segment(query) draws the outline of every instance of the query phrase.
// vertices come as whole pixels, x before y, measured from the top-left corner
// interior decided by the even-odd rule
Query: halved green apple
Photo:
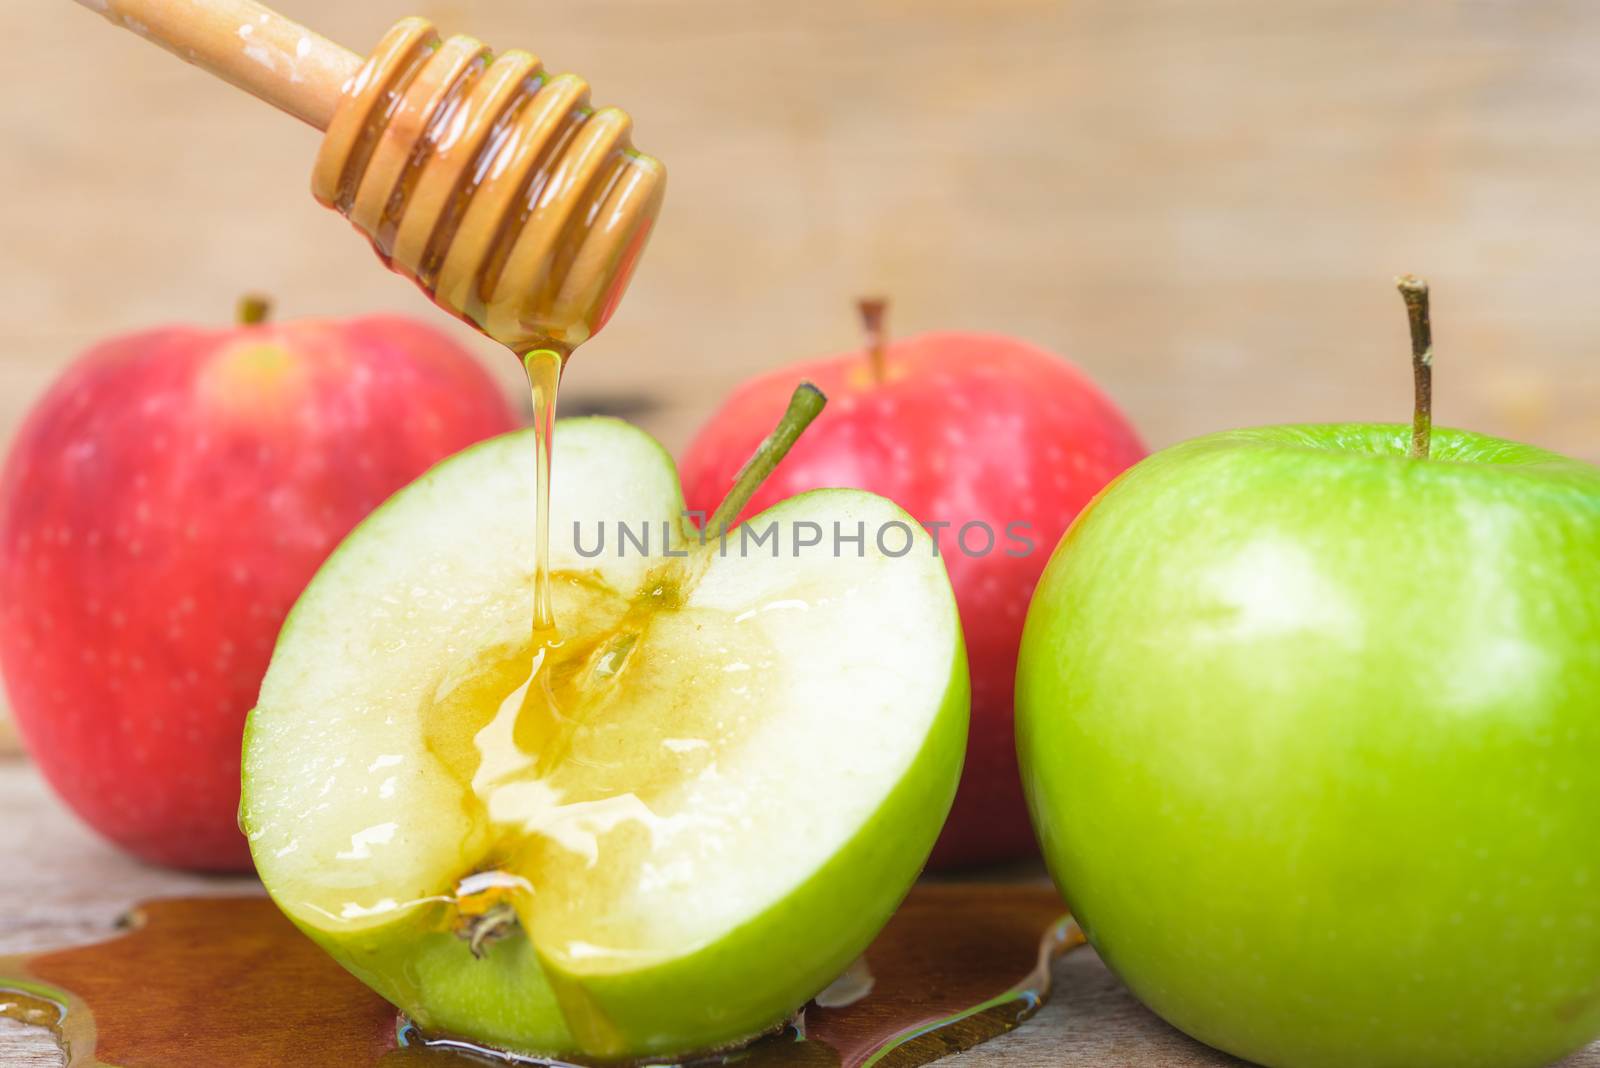
[[[442,463],[371,515],[324,565],[286,622],[246,732],[241,819],[266,888],[285,913],[343,965],[429,1031],[537,1054],[613,1061],[679,1055],[737,1044],[780,1024],[861,954],[916,878],[952,801],[965,744],[969,687],[961,630],[944,568],[922,529],[890,501],[856,490],[824,490],[789,499],[747,524],[754,533],[775,527],[776,546],[731,532],[726,547],[696,545],[671,459],[649,436],[615,420],[563,421],[556,435],[551,541],[555,607],[562,638],[537,682],[554,700],[528,699],[533,444],[527,431],[491,440]],[[617,545],[619,521],[635,538]],[[635,542],[648,528],[650,556]]]

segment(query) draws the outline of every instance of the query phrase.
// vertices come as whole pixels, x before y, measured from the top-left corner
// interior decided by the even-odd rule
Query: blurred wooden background
[[[1119,0],[544,0],[280,0],[277,6],[353,48],[366,49],[398,15],[414,12],[590,77],[597,102],[623,104],[637,118],[637,142],[669,163],[668,210],[622,313],[572,367],[569,403],[629,410],[676,450],[735,380],[794,359],[856,344],[852,297],[868,290],[892,295],[894,331],[956,327],[1017,332],[1060,350],[1090,370],[1128,410],[1153,446],[1241,423],[1409,416],[1409,376],[1403,314],[1390,277],[1413,270],[1434,281],[1439,418],[1600,461],[1600,298],[1600,201],[1593,192],[1600,161],[1600,6],[1582,2],[1134,2]],[[512,388],[517,367],[378,266],[363,242],[306,192],[316,134],[62,0],[10,5],[11,49],[0,75],[0,440],[75,352],[99,335],[169,321],[223,321],[244,289],[273,293],[282,316],[400,310],[433,319],[479,350]]]

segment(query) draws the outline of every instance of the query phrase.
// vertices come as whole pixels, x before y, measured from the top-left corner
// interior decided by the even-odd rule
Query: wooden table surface
[[[5,863],[0,866],[0,955],[98,940],[109,935],[118,916],[137,901],[161,896],[260,893],[254,878],[193,876],[151,868],[121,855],[88,832],[50,795],[36,771],[22,759],[0,760],[0,825],[5,828]],[[1016,1031],[943,1062],[957,1067],[1002,1064],[1019,1068],[1213,1068],[1244,1063],[1209,1049],[1173,1030],[1140,1005],[1087,948],[1067,956],[1055,968],[1052,998],[1034,1018]],[[47,1032],[0,1019],[0,1064],[12,1068],[57,1068],[64,1060]],[[1562,1063],[1561,1068],[1600,1068],[1600,1042]]]

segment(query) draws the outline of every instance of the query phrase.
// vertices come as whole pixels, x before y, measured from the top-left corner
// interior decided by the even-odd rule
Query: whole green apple
[[[618,1061],[680,1056],[742,1042],[781,1023],[863,951],[917,877],[952,801],[965,745],[969,683],[955,599],[927,534],[890,501],[856,490],[822,490],[783,501],[747,522],[775,539],[752,550],[741,528],[701,544],[684,522],[684,502],[670,457],[648,436],[617,421],[564,421],[555,435],[551,538],[553,599],[562,638],[535,655],[554,659],[537,677],[553,699],[529,699],[533,494],[533,442],[528,432],[495,439],[447,460],[372,514],[319,570],[287,620],[246,732],[241,818],[267,891],[299,927],[427,1031],[539,1055]],[[915,549],[898,557],[877,551],[873,531],[893,525]],[[868,534],[839,552],[811,535],[840,528]],[[619,523],[655,548],[626,548]]]
[[[1600,1034],[1600,469],[1533,448],[1451,429],[1436,432],[1428,459],[1407,455],[1413,428],[1373,424],[1247,429],[1198,439],[1152,456],[1111,485],[1069,530],[1047,566],[1025,624],[1018,680],[1018,748],[1029,805],[1053,875],[1097,951],[1143,1001],[1177,1027],[1214,1046],[1273,1068],[1526,1068],[1553,1060]]]

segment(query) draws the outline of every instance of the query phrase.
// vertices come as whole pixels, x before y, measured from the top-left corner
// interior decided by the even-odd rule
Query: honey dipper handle
[[[326,129],[338,104],[343,86],[359,72],[363,58],[251,0],[76,0],[83,5],[175,54],[321,130]]]

